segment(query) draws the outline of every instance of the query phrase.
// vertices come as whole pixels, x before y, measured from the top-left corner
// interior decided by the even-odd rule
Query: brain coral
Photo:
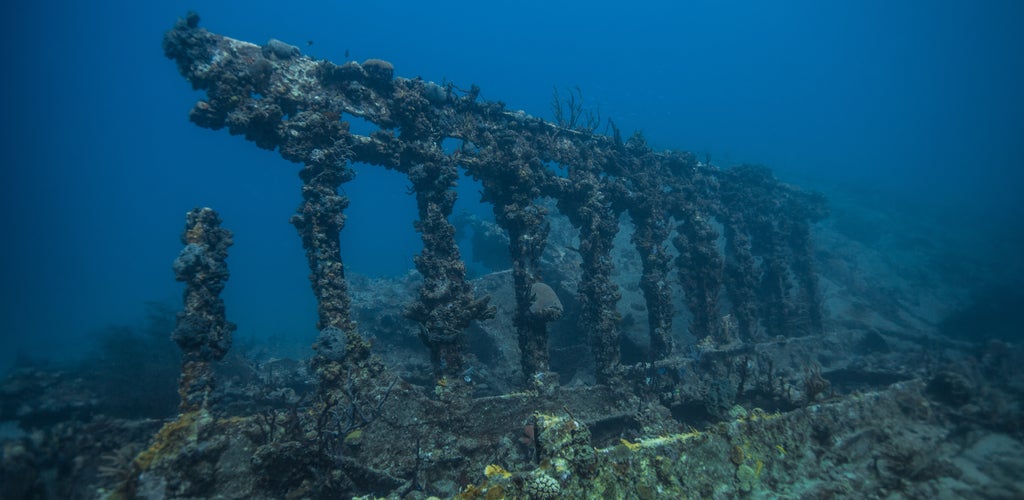
[[[532,315],[543,317],[553,320],[561,316],[563,310],[563,306],[554,290],[548,285],[541,282],[537,282],[532,285],[531,292],[533,299],[530,306],[529,311]]]

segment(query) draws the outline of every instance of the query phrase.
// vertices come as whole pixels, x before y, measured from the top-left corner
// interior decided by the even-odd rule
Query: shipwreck
[[[870,445],[836,445],[876,438],[861,431],[884,424],[894,429],[920,419],[927,381],[909,376],[823,369],[814,353],[822,348],[836,352],[865,341],[863,336],[830,337],[814,264],[813,224],[828,215],[824,197],[778,181],[766,167],[720,168],[683,151],[654,151],[638,132],[625,137],[610,121],[606,130],[574,100],[558,102],[553,122],[480,98],[480,88],[397,76],[391,63],[377,59],[339,64],[304,56],[298,48],[274,39],[260,46],[206,31],[191,13],[165,34],[163,50],[194,88],[206,94],[190,111],[192,123],[242,137],[300,167],[301,202],[291,219],[305,250],[318,310],[313,358],[298,369],[312,386],[300,395],[264,379],[259,401],[225,403],[215,366],[230,348],[233,327],[218,294],[228,283],[227,257],[232,237],[212,208],[189,211],[175,273],[188,286],[173,338],[183,351],[180,414],[156,433],[108,495],[162,498],[338,498],[346,496],[409,498],[717,497],[793,493],[793,480],[825,462],[840,465],[875,452]],[[349,200],[342,192],[357,163],[404,174],[416,201],[422,249],[413,262],[422,281],[402,312],[430,361],[426,377],[407,377],[378,354],[366,326],[356,322],[340,246]],[[503,309],[468,278],[452,219],[458,181],[476,180],[504,239],[510,270],[502,283],[511,299]],[[499,391],[482,390],[473,374],[482,365],[467,336],[474,323],[504,320],[513,365]],[[615,239],[626,238],[640,265],[635,283],[646,340],[623,339],[622,282],[615,277]],[[571,333],[583,345],[584,373],[571,381],[558,370],[551,343],[553,325],[568,314]],[[572,256],[556,266],[547,259],[555,218],[575,243],[559,250]],[[856,476],[818,482],[809,495],[842,495],[857,488]],[[351,122],[372,123],[373,131],[356,133]],[[875,475],[899,474],[881,467]]]

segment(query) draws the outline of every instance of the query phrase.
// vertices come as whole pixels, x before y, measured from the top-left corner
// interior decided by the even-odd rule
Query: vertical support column
[[[631,189],[620,194],[635,226],[632,241],[640,257],[643,271],[639,284],[647,305],[650,345],[649,361],[663,359],[671,355],[674,348],[672,329],[674,310],[672,299],[672,289],[669,278],[669,265],[672,260],[664,246],[672,230],[669,217],[670,198],[679,194],[679,184],[682,179],[671,174],[684,169],[691,159],[683,156],[672,156],[663,159],[653,158],[642,134],[636,133],[624,144],[624,151],[634,157],[633,162],[624,157],[621,163],[629,168]]]
[[[726,258],[724,273],[724,280],[732,305],[732,314],[736,321],[738,340],[747,341],[753,340],[758,328],[758,300],[756,295],[757,279],[755,260],[751,251],[751,240],[745,229],[741,214],[731,213],[732,217],[725,216]]]
[[[763,208],[756,205],[756,198],[743,180],[748,169],[743,166],[722,171],[719,181],[719,199],[717,205],[717,217],[723,222],[725,239],[725,261],[723,275],[724,283],[732,305],[732,317],[736,321],[738,341],[753,341],[760,331],[759,316],[759,299],[757,295],[759,274],[750,232],[751,219],[756,222],[761,215]]]
[[[673,308],[671,294],[671,287],[668,277],[670,257],[662,243],[669,238],[670,229],[661,197],[654,189],[643,192],[645,196],[630,206],[629,211],[635,225],[635,229],[632,240],[641,258],[643,273],[640,282],[640,288],[644,295],[648,313],[651,361],[669,357],[674,348],[672,333]]]
[[[314,345],[315,354],[311,364],[322,384],[338,386],[345,375],[344,361],[355,362],[369,357],[369,345],[358,333],[350,315],[351,300],[349,296],[340,251],[339,235],[345,224],[344,211],[349,202],[347,197],[338,193],[339,186],[353,178],[353,174],[343,161],[308,163],[299,174],[304,183],[302,190],[303,201],[291,221],[301,237],[310,270],[309,278],[318,306],[318,327],[320,334]]]
[[[810,254],[809,227],[806,221],[820,219],[827,212],[821,197],[797,192],[778,182],[766,167],[744,165],[724,171],[721,181],[721,207],[727,227],[728,245],[732,261],[730,293],[740,293],[748,297],[754,293],[744,289],[754,289],[756,293],[756,308],[760,314],[761,321],[768,336],[802,334],[801,328],[820,329],[820,307],[817,303],[817,283]],[[794,304],[791,299],[793,284],[792,273],[800,283],[804,294],[814,298],[804,297],[804,304]],[[755,256],[760,257],[760,265],[755,269],[754,263]]]
[[[620,337],[618,327],[621,318],[616,308],[616,304],[621,297],[618,287],[611,278],[613,267],[611,256],[614,238],[618,231],[618,220],[610,210],[606,209],[601,212],[591,214],[590,220],[581,227],[582,278],[579,286],[581,309],[581,326],[584,331],[591,332],[591,341],[597,367],[597,379],[599,383],[607,383],[614,377],[616,369],[620,363]]]
[[[550,228],[546,218],[546,210],[525,197],[512,195],[510,202],[495,206],[496,221],[509,232],[510,247],[516,303],[515,322],[521,356],[520,361],[525,382],[536,386],[549,384],[550,360],[547,324],[561,317],[562,307],[555,293],[548,285],[542,282],[539,270],[539,262]]]
[[[681,223],[677,227],[677,236],[673,242],[679,253],[677,263],[680,280],[684,292],[687,305],[692,315],[690,329],[691,333],[699,338],[710,336],[721,342],[718,301],[722,280],[722,260],[717,248],[717,233],[703,214],[693,207],[688,207],[678,212]]]
[[[805,221],[797,221],[791,229],[789,236],[789,242],[791,253],[791,269],[799,287],[800,311],[805,317],[809,331],[804,333],[809,334],[819,333],[823,330],[822,307],[818,279],[813,263],[812,246],[809,224]]]
[[[620,360],[619,332],[618,327],[620,316],[615,306],[622,295],[611,278],[613,267],[611,255],[614,239],[618,231],[618,220],[609,200],[606,200],[601,182],[594,173],[580,169],[570,168],[570,177],[573,192],[567,197],[560,200],[564,212],[580,231],[580,252],[582,259],[582,273],[578,291],[578,300],[581,308],[580,329],[589,333],[596,366],[596,378],[599,383],[607,383],[614,379]]]
[[[786,206],[788,218],[788,238],[791,255],[791,268],[800,288],[802,306],[811,335],[819,333],[823,330],[823,305],[819,287],[818,276],[815,270],[813,254],[813,242],[811,234],[811,224],[828,216],[828,208],[824,197],[818,194],[792,193]]]
[[[183,309],[178,315],[172,338],[183,351],[183,368],[179,382],[180,408],[183,413],[198,410],[206,406],[214,385],[212,363],[223,358],[231,346],[231,333],[237,327],[226,319],[224,302],[219,296],[229,275],[226,263],[227,249],[232,243],[232,232],[219,226],[221,222],[217,213],[209,208],[196,208],[186,215],[186,227],[180,239],[185,247],[174,262],[173,267],[177,280],[186,283]]]
[[[761,307],[764,325],[769,336],[790,336],[791,332],[787,327],[788,319],[792,316],[790,303],[788,298],[792,284],[788,274],[788,264],[786,260],[785,243],[775,224],[770,221],[759,225],[754,236],[754,243],[762,256],[762,276],[760,286]]]
[[[413,259],[424,280],[418,299],[406,310],[406,315],[420,324],[420,338],[430,350],[436,377],[447,382],[458,383],[463,369],[464,339],[462,334],[472,321],[493,317],[496,308],[489,306],[489,297],[474,299],[472,286],[465,278],[466,270],[455,240],[455,228],[448,220],[457,197],[454,188],[458,169],[451,163],[425,163],[404,169],[413,185],[420,219],[415,223],[416,230],[422,234],[423,251]]]

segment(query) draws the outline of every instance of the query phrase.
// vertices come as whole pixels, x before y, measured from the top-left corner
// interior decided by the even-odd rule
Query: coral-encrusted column
[[[672,230],[668,214],[668,205],[665,194],[666,186],[654,172],[662,166],[653,155],[645,154],[646,143],[640,135],[634,135],[625,146],[642,160],[633,162],[633,192],[629,192],[623,203],[635,226],[632,241],[641,259],[643,272],[639,284],[647,305],[650,345],[650,361],[667,358],[675,347],[672,335],[673,308],[669,275],[671,258],[664,245]]]
[[[829,213],[826,201],[822,195],[812,193],[792,192],[787,199],[785,206],[787,212],[781,218],[788,231],[788,240],[791,253],[790,266],[800,289],[801,306],[799,307],[806,317],[809,329],[808,334],[817,334],[823,331],[823,306],[817,276],[814,267],[813,241],[811,234],[811,223],[817,222],[826,217]]]
[[[536,150],[506,148],[494,142],[495,136],[485,135],[471,135],[470,142],[484,145],[484,149],[494,153],[482,158],[474,158],[460,155],[460,160],[470,174],[481,182],[484,188],[482,201],[492,203],[495,222],[508,233],[516,307],[513,318],[520,350],[520,364],[524,381],[529,387],[550,389],[557,386],[557,377],[550,373],[550,357],[548,341],[548,323],[561,318],[563,307],[555,291],[543,281],[540,262],[550,230],[546,208],[537,203],[547,185],[553,192],[559,190],[549,170],[543,165]]]
[[[667,240],[671,230],[660,197],[651,195],[648,203],[629,209],[636,228],[632,239],[641,258],[643,272],[640,282],[640,288],[643,293],[647,305],[651,356],[652,360],[664,359],[672,353],[674,346],[672,335],[673,308],[668,273],[671,259],[662,243]]]
[[[535,385],[550,384],[558,379],[548,376],[550,359],[548,341],[547,323],[558,319],[562,312],[561,305],[551,288],[540,280],[539,263],[550,227],[545,218],[547,210],[529,200],[517,199],[507,204],[496,205],[495,212],[498,223],[507,229],[510,237],[510,253],[513,266],[513,276],[516,300],[515,322],[521,354],[521,366],[525,380]],[[538,291],[547,296],[548,300],[538,296]]]
[[[310,269],[309,279],[317,302],[319,335],[314,345],[315,355],[312,362],[313,369],[321,382],[331,387],[340,386],[346,373],[345,361],[354,363],[369,357],[369,345],[359,334],[350,316],[350,300],[340,250],[340,233],[345,223],[344,209],[350,204],[348,198],[338,192],[339,186],[354,177],[343,161],[328,160],[308,163],[301,172],[303,201],[291,221],[301,236]]]
[[[708,220],[708,215],[688,202],[683,202],[674,214],[679,221],[673,243],[679,253],[676,259],[680,282],[685,294],[685,299],[692,316],[690,328],[691,333],[699,338],[710,336],[721,341],[718,302],[722,279],[722,259],[717,248],[718,234]]]
[[[455,230],[448,220],[456,200],[456,192],[451,189],[457,177],[457,171],[454,165],[446,163],[424,163],[405,170],[414,187],[420,219],[414,225],[421,234],[424,250],[413,259],[417,269],[423,276],[424,281],[417,300],[407,308],[406,315],[419,323],[421,340],[429,347],[436,376],[446,384],[450,381],[457,382],[463,370],[464,341],[463,333],[472,321],[493,317],[496,309],[489,305],[489,297],[474,299],[472,286],[465,278],[466,270],[454,238]]]
[[[318,312],[317,327],[322,330],[331,326],[345,330],[354,328],[350,318],[350,298],[348,294],[340,252],[340,232],[344,226],[346,218],[343,212],[349,206],[349,198],[338,193],[339,186],[353,177],[351,171],[343,165],[309,164],[299,173],[304,183],[302,190],[303,201],[291,221],[301,236],[308,260],[311,273],[309,277],[317,300]]]
[[[236,326],[226,320],[224,302],[219,296],[229,275],[226,263],[227,249],[232,243],[232,232],[219,226],[221,222],[217,213],[209,208],[196,208],[187,214],[186,227],[181,239],[185,246],[174,263],[176,279],[187,284],[184,296],[184,308],[177,316],[177,323],[171,337],[184,352],[182,373],[179,383],[180,407],[183,412],[194,411],[204,407],[213,388],[212,362],[222,359],[231,346],[231,333]]]
[[[611,252],[618,229],[618,218],[612,209],[610,200],[606,199],[601,180],[592,172],[582,168],[570,168],[572,190],[569,197],[560,201],[559,207],[580,231],[580,253],[582,258],[581,277],[577,296],[580,306],[580,330],[589,333],[596,366],[596,376],[599,383],[608,383],[614,378],[620,362],[619,333],[618,327],[620,318],[616,305],[621,296],[617,286],[611,278],[613,267]]]

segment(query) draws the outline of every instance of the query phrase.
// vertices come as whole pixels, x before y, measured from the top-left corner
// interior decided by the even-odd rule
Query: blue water
[[[185,212],[195,206],[213,206],[236,236],[229,263],[233,275],[225,292],[229,317],[240,326],[236,337],[301,336],[312,340],[315,310],[300,242],[288,220],[299,201],[298,167],[227,133],[199,129],[186,119],[198,96],[161,52],[161,35],[191,8],[199,11],[206,29],[260,44],[272,37],[300,46],[306,55],[338,61],[375,57],[393,61],[398,75],[481,86],[484,97],[549,119],[552,88],[581,87],[587,102],[627,133],[640,128],[654,147],[691,150],[723,166],[746,162],[767,164],[783,179],[824,189],[840,187],[937,213],[958,209],[1011,228],[1020,221],[1024,130],[1024,2],[913,1],[787,2],[535,2],[117,2],[103,0],[88,2],[24,2],[6,8],[2,94],[7,117],[2,138],[3,298],[0,302],[0,364],[20,353],[62,355],[83,351],[90,335],[109,324],[137,322],[147,301],[178,302],[181,291],[171,271]],[[400,176],[360,166],[358,179],[344,188],[353,201],[343,239],[346,263],[352,272],[389,276],[405,274],[420,243],[412,227],[414,205]],[[480,211],[467,196],[463,208]]]

